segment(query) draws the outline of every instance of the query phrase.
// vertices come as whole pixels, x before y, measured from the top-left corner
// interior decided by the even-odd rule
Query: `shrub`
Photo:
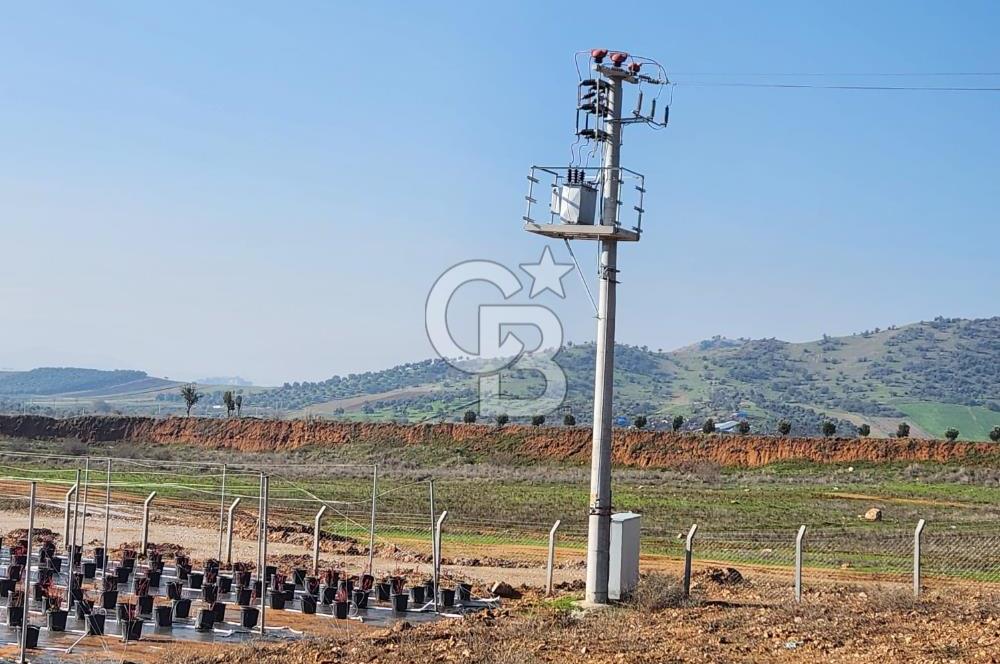
[[[751,427],[750,423],[746,420],[742,420],[737,424],[737,429],[740,434],[749,434]]]
[[[496,424],[501,427],[509,423],[509,416],[506,414],[500,414],[495,417]]]
[[[788,436],[791,431],[791,423],[787,420],[782,419],[778,424],[778,432],[782,435]]]
[[[989,434],[990,439],[995,442],[1000,442],[1000,425],[992,429]]]
[[[536,415],[531,417],[531,424],[534,426],[540,426],[545,423],[545,415]]]
[[[706,434],[712,434],[716,429],[714,421],[712,418],[708,418],[703,424],[702,428],[702,432]]]
[[[955,441],[958,437],[960,433],[958,429],[954,428],[949,428],[945,433],[945,437],[950,441]]]
[[[680,430],[683,425],[685,421],[684,417],[681,415],[676,415],[672,421],[672,430],[676,432]]]
[[[572,414],[568,413],[563,417],[563,424],[566,426],[576,426],[576,419]]]
[[[463,418],[463,422],[469,424],[475,423],[477,419],[477,415],[475,411],[469,410],[464,413]]]
[[[871,431],[870,425],[866,424],[861,424],[858,430],[860,437],[867,437],[870,435]]]
[[[636,429],[643,429],[647,424],[647,418],[643,415],[639,415],[634,418],[633,423]]]
[[[909,437],[910,431],[910,426],[905,422],[901,422],[897,428],[897,438],[905,438]]]
[[[683,593],[683,586],[676,577],[654,572],[641,576],[628,601],[630,605],[644,612],[655,612],[670,608],[680,607],[686,603]]]
[[[831,436],[835,434],[837,430],[836,424],[833,422],[828,420],[823,422],[821,430],[823,435],[827,437]]]

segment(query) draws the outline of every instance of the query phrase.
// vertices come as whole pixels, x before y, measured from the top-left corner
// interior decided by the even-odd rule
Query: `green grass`
[[[928,402],[896,403],[897,408],[904,413],[919,427],[935,437],[943,437],[946,430],[954,427],[960,431],[959,440],[989,441],[988,433],[995,427],[1000,425],[1000,413],[985,408]]]

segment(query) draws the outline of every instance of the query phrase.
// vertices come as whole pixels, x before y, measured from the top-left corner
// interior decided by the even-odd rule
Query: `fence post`
[[[65,515],[63,535],[64,535],[64,543],[67,548],[70,546],[71,535],[70,530],[70,519],[71,501],[74,494],[77,491],[78,485],[74,484],[67,492],[65,495]]]
[[[27,533],[28,543],[27,559],[24,572],[25,578],[22,614],[22,625],[19,643],[19,662],[23,664],[27,663],[26,654],[26,646],[27,634],[30,623],[29,616],[30,578],[32,545],[34,533],[34,524],[36,489],[37,482],[31,481],[30,487],[28,529]],[[71,586],[72,572],[68,584]]]
[[[806,525],[801,525],[798,530],[795,545],[795,602],[801,602],[802,590],[802,542],[806,529]]]
[[[439,589],[441,556],[441,540],[442,526],[448,515],[448,511],[444,510],[440,515],[436,523],[434,541],[434,548],[432,553],[434,585],[434,612],[438,613],[440,594]]]
[[[228,509],[227,528],[226,564],[231,564],[232,560],[233,526],[234,516],[235,510],[241,501],[241,497],[237,497]]]
[[[698,524],[693,524],[690,529],[685,542],[684,559],[683,594],[684,598],[690,597],[690,590],[692,566],[693,540],[698,528]]]
[[[150,504],[157,494],[154,490],[144,501],[143,510],[142,532],[140,552],[140,556],[146,557],[148,539],[149,523],[149,518]]]
[[[920,519],[916,527],[914,534],[914,547],[913,570],[913,589],[914,597],[919,597],[921,586],[921,538],[925,523],[925,519]]]
[[[327,509],[327,505],[322,505],[315,517],[314,524],[313,562],[313,574],[317,576],[319,565],[320,544],[321,528],[321,520]]]
[[[561,520],[556,520],[549,533],[547,567],[546,596],[551,596],[553,589],[553,574],[555,558],[555,540],[556,532],[561,523]]]
[[[369,547],[368,566],[368,573],[374,575],[373,567],[373,563],[375,540],[376,512],[377,486],[377,464],[373,464],[372,492]]]

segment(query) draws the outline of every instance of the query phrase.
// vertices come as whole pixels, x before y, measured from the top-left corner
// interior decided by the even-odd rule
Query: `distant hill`
[[[1000,425],[1000,317],[975,320],[941,318],[905,326],[870,330],[843,337],[826,337],[809,343],[790,343],[774,339],[736,340],[718,337],[671,352],[622,345],[616,346],[615,415],[627,417],[643,413],[655,423],[680,413],[695,427],[706,418],[727,419],[738,413],[747,418],[756,432],[774,432],[781,418],[792,422],[794,433],[815,435],[824,419],[836,420],[842,433],[854,433],[856,426],[867,422],[876,434],[892,434],[901,420],[910,423],[913,436],[942,437],[946,428],[958,428],[962,439],[985,440],[990,429]],[[320,382],[293,383],[254,395],[248,402],[256,406],[303,413],[344,415],[362,419],[413,421],[428,419],[455,419],[476,403],[475,381],[441,360],[428,360],[379,371],[333,378]],[[565,411],[572,412],[580,424],[588,422],[592,408],[594,346],[569,344],[556,358],[567,372],[569,391]],[[541,387],[535,375],[507,371],[502,378],[505,393],[524,396]],[[548,417],[561,422],[562,412]]]
[[[248,387],[254,384],[250,381],[239,376],[219,376],[215,377],[200,378],[193,382],[197,384],[208,385],[243,387]]]
[[[79,368],[59,368],[51,367],[33,369],[29,371],[0,372],[0,395],[25,397],[36,396],[72,395],[81,396],[85,394],[97,395],[112,394],[169,385],[169,381],[150,377],[144,371],[120,370],[109,371]]]

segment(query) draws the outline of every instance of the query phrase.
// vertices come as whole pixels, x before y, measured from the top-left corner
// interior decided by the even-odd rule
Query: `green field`
[[[896,404],[899,410],[906,414],[915,424],[932,435],[942,437],[949,428],[957,428],[960,433],[959,440],[982,441],[989,440],[988,434],[995,427],[1000,426],[1000,413],[986,408],[938,403],[917,402]]]

